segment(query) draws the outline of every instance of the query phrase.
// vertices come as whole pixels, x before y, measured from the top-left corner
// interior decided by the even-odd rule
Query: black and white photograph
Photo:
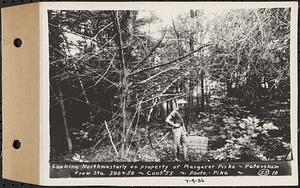
[[[190,6],[190,9],[149,9],[125,10],[113,9],[109,10],[69,9],[48,9],[49,65],[49,112],[50,144],[50,177],[69,177],[55,172],[60,168],[54,164],[138,164],[140,169],[142,164],[184,164],[183,169],[193,169],[193,165],[206,164],[204,169],[213,164],[241,163],[248,162],[255,169],[264,169],[269,167],[255,167],[262,162],[270,162],[276,170],[275,164],[294,160],[291,133],[291,124],[291,7],[259,8],[206,8]],[[172,171],[161,174],[129,174],[113,174],[117,176],[173,176]],[[187,173],[182,175],[206,175],[210,176],[231,175],[219,170],[200,174]],[[260,175],[282,173],[274,171],[262,171]],[[74,177],[90,175],[74,172]],[[234,175],[245,175],[241,170]],[[284,173],[290,174],[291,169],[287,168]]]

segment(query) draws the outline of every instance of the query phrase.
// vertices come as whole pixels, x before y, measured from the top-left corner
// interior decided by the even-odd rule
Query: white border
[[[126,10],[144,10],[155,9],[168,10],[177,8],[182,9],[203,9],[212,8],[216,10],[221,9],[229,8],[233,9],[238,8],[268,8],[291,7],[291,52],[290,56],[291,64],[290,70],[291,84],[291,134],[294,160],[291,162],[292,170],[292,176],[259,176],[203,177],[205,182],[201,184],[194,184],[197,186],[214,186],[218,185],[243,186],[261,186],[272,185],[276,186],[287,185],[298,185],[298,154],[297,150],[298,146],[297,135],[297,115],[298,93],[297,88],[298,84],[297,71],[297,31],[298,5],[296,1],[294,2],[206,2],[68,2],[46,2],[40,3],[40,18],[41,34],[40,38],[41,42],[41,70],[40,74],[41,80],[41,98],[40,96],[41,111],[40,154],[41,159],[40,164],[40,173],[41,171],[40,181],[42,185],[96,185],[143,186],[163,186],[177,186],[181,185],[186,186],[190,186],[184,181],[187,177],[134,177],[120,178],[116,177],[110,178],[69,178],[49,179],[49,155],[50,151],[49,120],[49,70],[48,29],[48,22],[47,9],[53,9],[76,10],[109,10],[113,9]],[[198,177],[188,177],[191,178],[200,178]]]

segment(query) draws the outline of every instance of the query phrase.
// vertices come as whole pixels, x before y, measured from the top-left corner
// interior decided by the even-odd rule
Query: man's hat
[[[178,99],[177,102],[177,104],[187,104],[188,102],[184,99]]]

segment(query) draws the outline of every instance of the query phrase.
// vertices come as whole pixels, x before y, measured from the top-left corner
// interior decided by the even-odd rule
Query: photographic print
[[[292,174],[290,162],[294,160],[291,131],[291,118],[291,7],[229,8],[197,7],[163,9],[158,8],[132,9],[125,10],[116,9],[102,10],[100,5],[98,9],[69,9],[59,8],[47,9],[48,22],[49,82],[50,178],[158,176],[192,176],[196,179],[186,179],[186,183],[201,183],[203,176],[286,176]]]

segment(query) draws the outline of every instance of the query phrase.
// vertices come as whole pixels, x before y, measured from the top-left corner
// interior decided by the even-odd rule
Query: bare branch
[[[150,77],[145,80],[139,82],[138,84],[143,84],[153,79],[162,74],[171,70],[179,68],[176,66],[174,67],[172,67],[168,69],[162,71]]]
[[[113,20],[116,31],[118,42],[117,40],[119,47],[119,54],[120,58],[119,56],[121,62],[122,68],[125,74],[126,65],[125,64],[123,52],[123,47],[122,47],[123,45],[121,33],[120,24],[119,25],[118,11],[113,11]]]
[[[171,86],[183,77],[187,75],[188,75],[189,72],[186,72],[185,74],[172,81],[161,93],[160,96],[159,94],[155,100],[154,104],[150,107],[149,106],[150,110],[150,111],[148,115],[147,120],[149,122],[151,117],[152,111],[153,113],[153,109],[157,104],[158,106],[157,102],[158,104],[158,98],[162,96]],[[159,104],[161,104],[160,102]]]
[[[166,63],[150,67],[145,68],[140,70],[135,71],[130,74],[130,76],[137,74],[141,72],[147,71],[152,69],[168,65],[174,63],[178,61],[180,61],[199,51],[204,48],[213,45],[211,44],[207,44],[205,45],[204,45],[201,47],[187,54],[180,57],[174,59]]]
[[[180,39],[180,36],[176,28],[175,23],[173,19],[173,17],[171,17],[173,28],[175,32],[177,39]]]
[[[91,39],[94,39],[95,40],[99,34],[103,31],[108,27],[112,25],[113,23],[112,22],[106,25],[106,26],[99,30],[97,34]]]
[[[146,109],[150,109],[148,108],[152,109],[156,106],[164,103],[168,101],[170,101],[174,100],[178,98],[185,97],[183,96],[189,95],[189,91],[188,93],[185,93],[177,96],[170,99],[165,100],[161,102],[154,104],[151,106],[146,108]],[[149,118],[148,122],[150,120]]]
[[[112,58],[110,63],[108,67],[104,73],[105,74],[99,75],[101,76],[96,82],[96,83],[85,90],[86,91],[94,87],[103,79],[104,79],[112,84],[117,87],[118,87],[118,85],[112,82],[105,78],[105,77],[111,66],[112,65],[116,54],[114,54],[113,58]],[[82,92],[81,96],[83,94]]]
[[[137,64],[133,70],[133,71],[137,69],[139,66],[141,64],[147,60],[153,53],[160,44],[161,44],[165,37],[167,33],[167,30],[166,30],[163,36],[159,41],[150,51],[141,61]]]
[[[108,125],[106,121],[104,121],[106,129],[109,135],[110,141],[116,154],[117,154],[118,157],[119,155],[119,154],[114,143],[110,132],[108,128]]]

